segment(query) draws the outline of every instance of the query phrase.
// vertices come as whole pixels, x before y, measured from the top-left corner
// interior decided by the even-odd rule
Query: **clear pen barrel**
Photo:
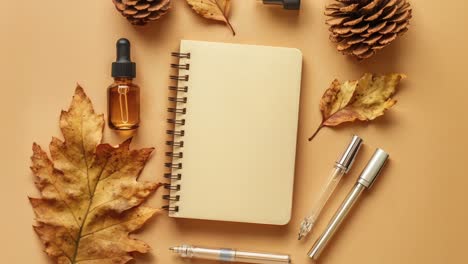
[[[310,215],[314,224],[316,220],[317,220],[325,205],[327,203],[335,189],[345,173],[345,171],[343,168],[336,166],[332,171],[329,176],[327,180],[325,188],[322,191],[319,196],[314,205],[314,208]]]
[[[317,199],[314,204],[312,211],[303,221],[300,228],[299,234],[299,238],[301,238],[310,232],[318,218],[324,207],[330,198],[335,189],[342,178],[346,171],[345,169],[339,166],[335,166],[328,177],[324,188],[319,195]]]

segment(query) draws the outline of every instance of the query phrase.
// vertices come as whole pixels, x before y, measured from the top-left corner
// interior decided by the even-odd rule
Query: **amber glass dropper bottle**
[[[118,130],[131,130],[139,127],[140,117],[140,87],[133,83],[133,81],[136,76],[136,64],[131,61],[130,52],[130,43],[128,39],[123,38],[118,40],[116,45],[117,49],[117,60],[112,63],[112,76],[114,79],[114,83],[109,86],[107,91],[108,97],[108,124],[110,128]]]

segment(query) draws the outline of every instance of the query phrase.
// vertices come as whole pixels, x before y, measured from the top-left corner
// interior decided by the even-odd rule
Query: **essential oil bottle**
[[[131,130],[139,127],[140,119],[140,87],[133,83],[133,81],[136,76],[136,64],[131,61],[130,50],[130,41],[124,38],[122,38],[117,41],[117,57],[116,61],[112,63],[112,76],[114,79],[114,83],[109,86],[107,91],[108,97],[108,124],[110,128],[117,130]]]

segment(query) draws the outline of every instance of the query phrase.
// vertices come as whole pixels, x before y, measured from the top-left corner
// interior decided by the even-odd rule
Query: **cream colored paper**
[[[299,103],[302,63],[302,54],[298,49],[192,41],[182,40],[180,53],[190,53],[190,59],[180,59],[179,64],[190,64],[189,70],[179,70],[179,75],[189,75],[189,81],[179,81],[179,86],[188,86],[187,94],[179,92],[178,97],[187,97],[187,103],[178,103],[178,108],[186,108],[186,114],[177,116],[186,120],[186,124],[175,128],[186,131],[183,137],[175,137],[176,141],[184,140],[184,147],[180,148],[175,147],[174,152],[183,151],[183,159],[174,159],[174,163],[182,162],[182,169],[174,169],[173,174],[182,173],[182,180],[171,182],[175,185],[180,184],[180,191],[173,191],[171,195],[180,195],[180,202],[171,202],[171,206],[178,206],[179,211],[169,213],[175,217],[283,225],[289,222],[291,214]]]

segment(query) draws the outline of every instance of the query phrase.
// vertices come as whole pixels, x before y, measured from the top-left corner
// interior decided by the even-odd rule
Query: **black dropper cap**
[[[117,56],[116,61],[112,63],[112,77],[131,78],[135,78],[136,74],[136,64],[131,61],[130,50],[130,40],[122,38],[117,41],[116,45],[117,51]]]
[[[300,9],[301,1],[299,0],[263,0],[263,3],[266,4],[272,4],[283,5],[283,8],[289,10],[298,10]]]

